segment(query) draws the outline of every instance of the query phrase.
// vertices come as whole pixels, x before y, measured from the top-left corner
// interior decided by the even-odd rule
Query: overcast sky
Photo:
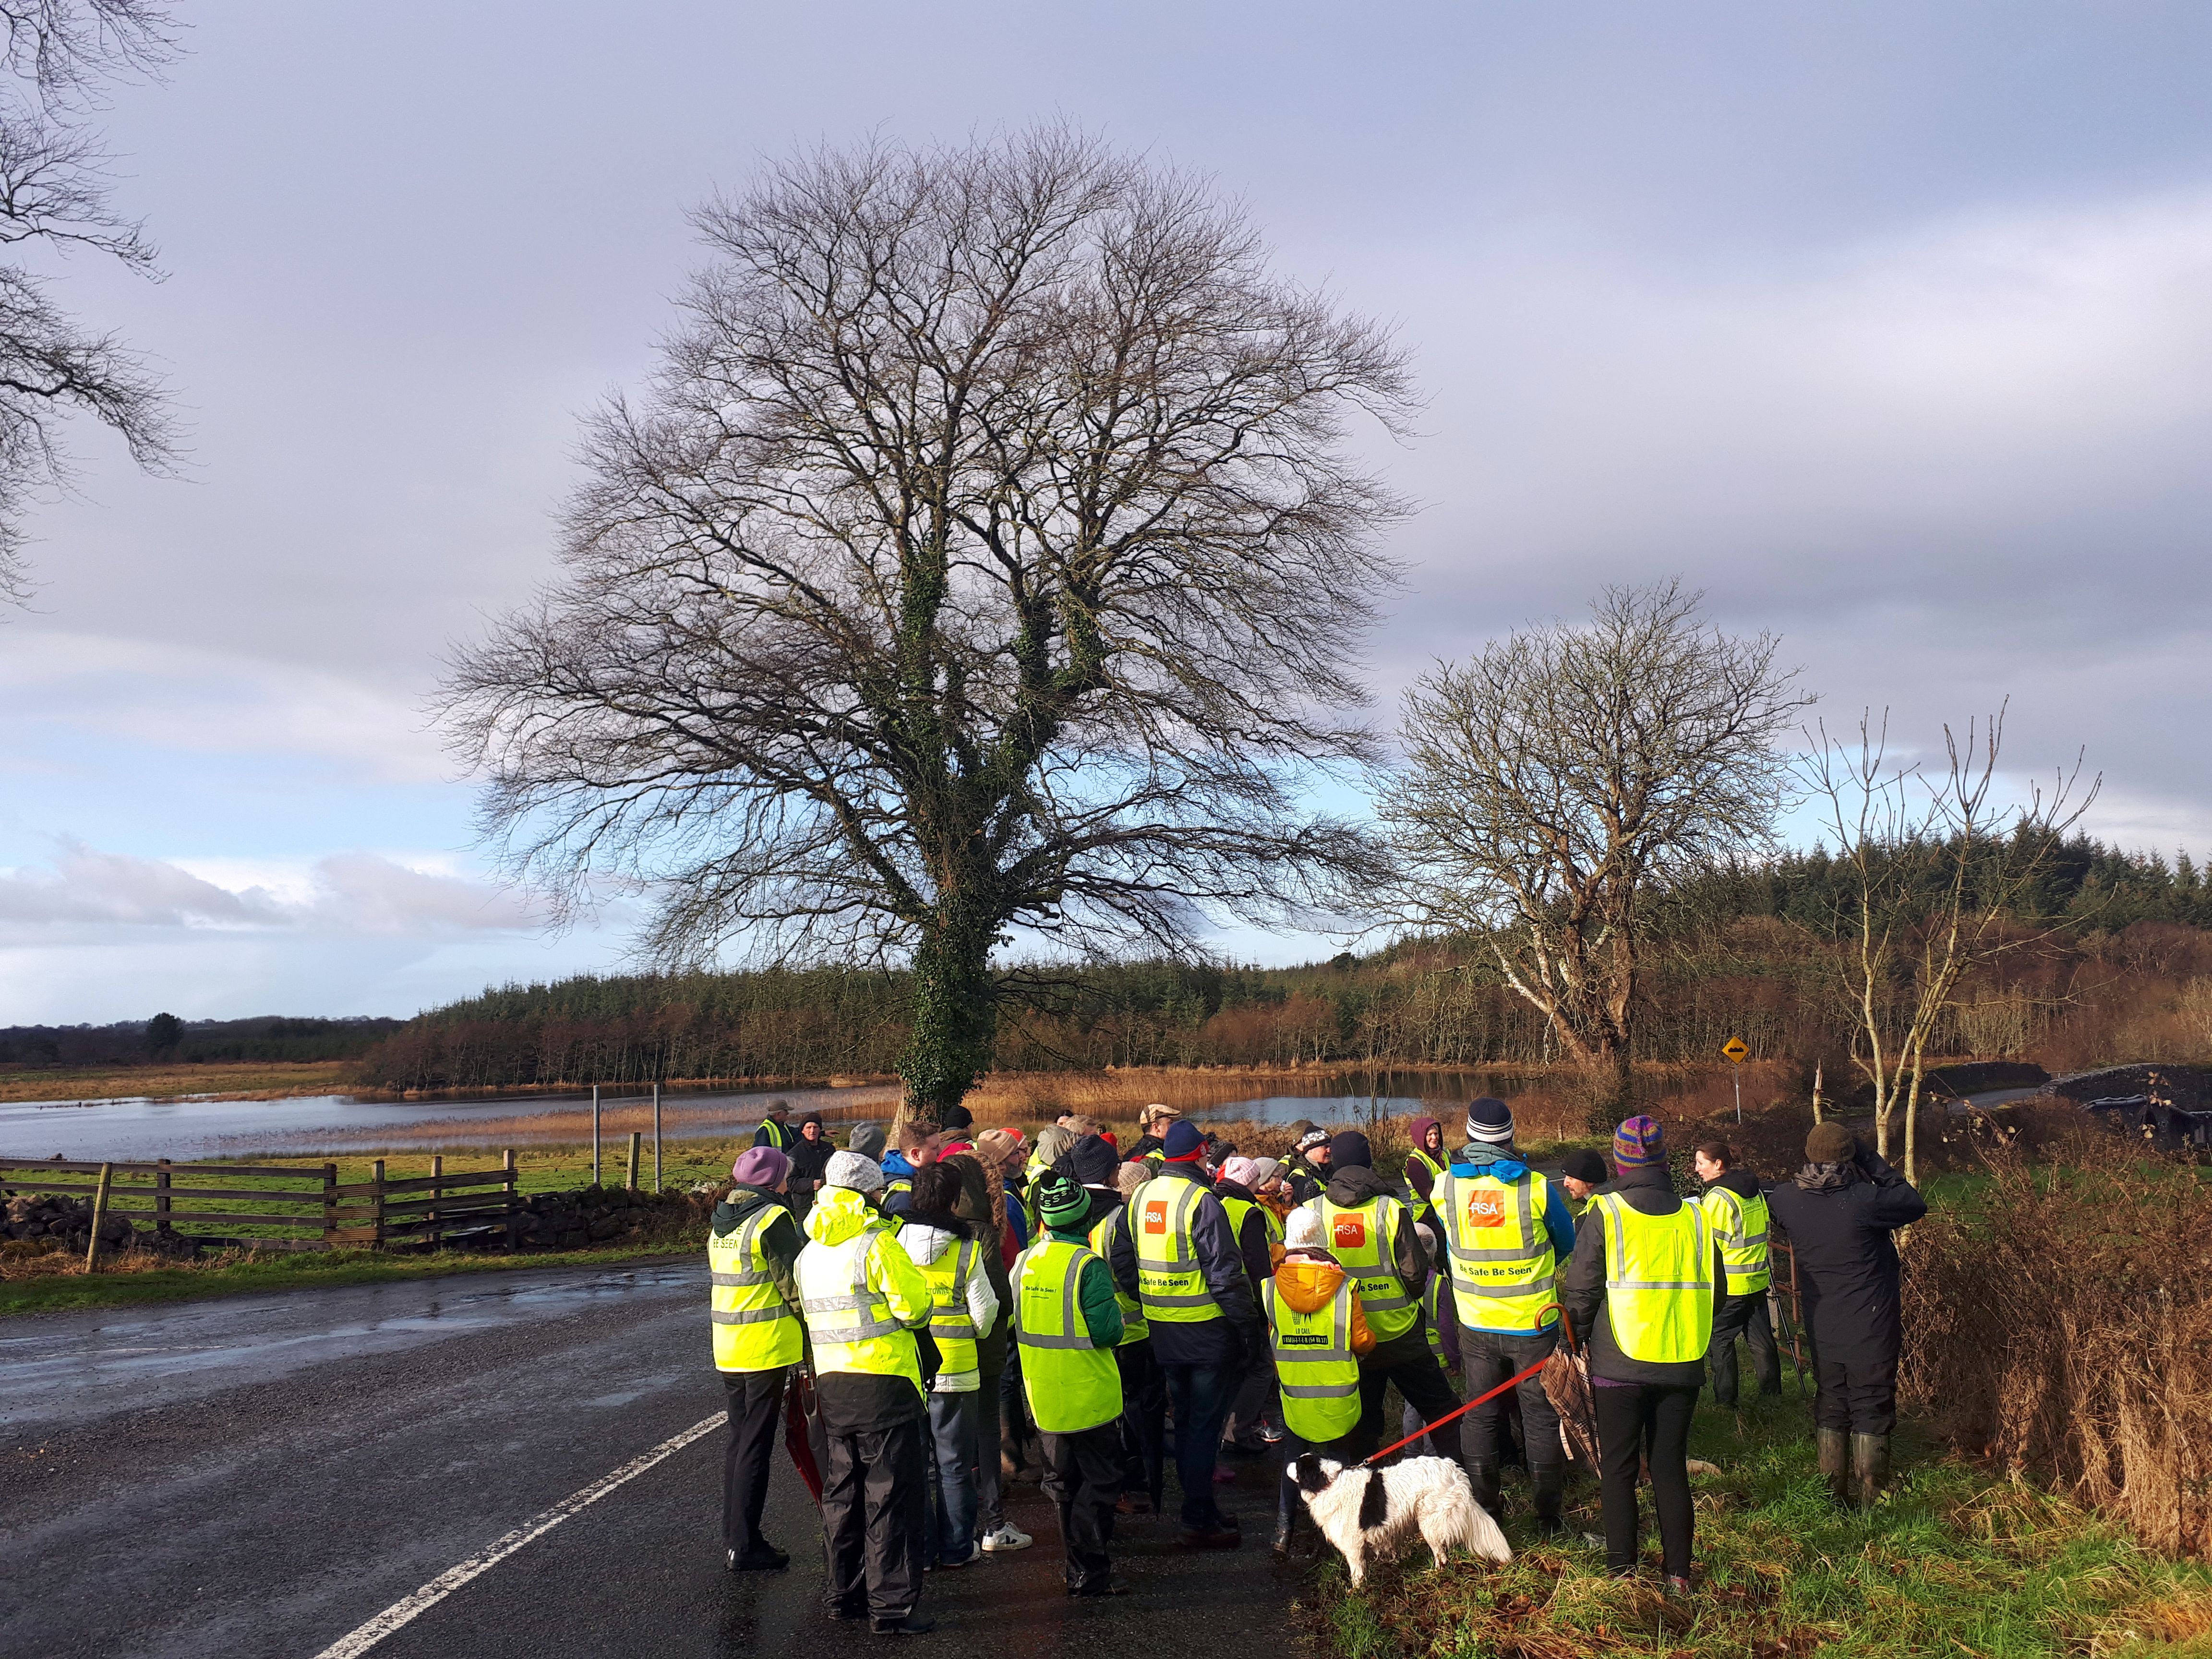
[[[160,359],[191,428],[189,479],[142,478],[100,434],[80,434],[82,495],[38,512],[35,611],[0,626],[0,1022],[282,1013],[406,1012],[485,984],[615,963],[621,922],[549,939],[471,847],[471,786],[454,775],[422,712],[443,650],[544,577],[580,410],[641,375],[696,250],[684,211],[795,147],[882,132],[918,141],[1060,117],[1217,178],[1272,235],[1284,270],[1399,326],[1432,402],[1419,442],[1382,459],[1425,510],[1393,538],[1413,574],[1370,655],[1384,709],[1409,675],[1528,620],[1576,612],[1602,583],[1683,574],[1727,627],[1778,631],[1832,722],[1884,704],[1908,743],[2012,698],[2008,758],[2047,768],[2083,747],[2107,780],[2090,828],[2127,846],[2211,852],[2212,11],[2200,4],[1204,5],[394,4],[192,4],[187,55],[163,85],[122,88],[107,120],[125,209],[146,216],[169,276],[155,287],[82,260],[64,268],[66,301]],[[1239,940],[1255,954],[1305,957],[1310,941]]]

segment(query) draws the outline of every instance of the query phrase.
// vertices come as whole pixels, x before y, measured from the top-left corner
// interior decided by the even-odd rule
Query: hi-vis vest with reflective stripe
[[[1535,1332],[1555,1321],[1557,1256],[1544,1218],[1550,1198],[1547,1177],[1532,1170],[1509,1182],[1489,1175],[1462,1178],[1449,1169],[1432,1188],[1433,1203],[1444,1231],[1458,1318],[1462,1328],[1497,1333]]]
[[[1446,1167],[1424,1148],[1417,1146],[1412,1150],[1411,1156],[1419,1160],[1430,1174],[1430,1197],[1425,1200],[1417,1193],[1413,1194],[1413,1212],[1417,1219],[1426,1220],[1433,1214],[1437,1182],[1443,1176]]]
[[[1080,1309],[1079,1282],[1085,1264],[1099,1260],[1089,1249],[1047,1237],[1018,1257],[1013,1280],[1018,1310],[1016,1328],[1025,1394],[1036,1426],[1047,1433],[1074,1433],[1114,1421],[1123,1410],[1120,1372],[1112,1347],[1095,1347]]]
[[[1352,1282],[1348,1273],[1339,1285],[1329,1305],[1303,1314],[1281,1297],[1273,1278],[1266,1281],[1262,1303],[1267,1318],[1285,1426],[1303,1439],[1318,1444],[1339,1438],[1356,1426],[1360,1414],[1358,1362],[1352,1346]]]
[[[1763,1194],[1747,1199],[1728,1188],[1717,1186],[1705,1192],[1701,1201],[1720,1249],[1726,1277],[1725,1294],[1731,1296],[1753,1294],[1767,1290],[1771,1279],[1769,1252],[1769,1210]]]
[[[1396,1249],[1401,1227],[1412,1224],[1404,1206],[1394,1198],[1380,1196],[1353,1208],[1339,1207],[1324,1197],[1316,1203],[1330,1253],[1346,1273],[1355,1280],[1366,1322],[1379,1343],[1411,1331],[1419,1317],[1418,1303],[1396,1273]]]
[[[1280,1220],[1264,1206],[1255,1200],[1217,1194],[1217,1197],[1228,1218],[1233,1237],[1241,1247],[1243,1229],[1246,1215],[1255,1211],[1261,1215],[1265,1231],[1270,1242],[1280,1243],[1282,1234]]]
[[[978,1245],[975,1240],[957,1240],[930,1262],[915,1264],[931,1286],[933,1310],[929,1329],[939,1351],[940,1370],[947,1374],[977,1370],[977,1334],[967,1302],[968,1283],[976,1266]]]
[[[1139,1298],[1122,1291],[1116,1285],[1115,1299],[1123,1320],[1123,1334],[1117,1346],[1126,1346],[1148,1340],[1150,1334]],[[1126,1206],[1115,1208],[1093,1225],[1088,1236],[1089,1249],[1102,1260],[1110,1261],[1113,1233],[1117,1226],[1127,1224],[1127,1209]]]
[[[1131,1197],[1127,1205],[1139,1267],[1139,1297],[1148,1321],[1171,1323],[1197,1323],[1222,1317],[1195,1257],[1191,1231],[1200,1200],[1210,1194],[1205,1187],[1186,1178],[1161,1176],[1144,1183]]]
[[[1591,1207],[1602,1214],[1607,1248],[1605,1311],[1617,1346],[1630,1358],[1650,1363],[1680,1363],[1703,1358],[1710,1346],[1713,1315],[1712,1237],[1703,1207],[1694,1201],[1683,1201],[1672,1214],[1654,1216],[1635,1209],[1620,1193],[1595,1196]]]
[[[787,1213],[780,1204],[757,1207],[726,1236],[709,1237],[707,1247],[710,1270],[710,1303],[715,1366],[725,1371],[757,1371],[776,1369],[799,1362],[803,1351],[803,1328],[778,1293],[760,1243],[760,1236],[773,1218]]]
[[[759,1126],[769,1137],[767,1144],[780,1151],[787,1151],[797,1137],[796,1133],[772,1118],[764,1118]]]
[[[834,1246],[813,1241],[800,1253],[796,1267],[806,1329],[812,1344],[813,1368],[817,1373],[837,1371],[905,1376],[921,1391],[920,1364],[913,1336],[892,1312],[887,1296],[871,1285],[871,1266],[878,1253],[902,1250],[894,1237],[872,1227]]]
[[[1446,1364],[1447,1353],[1441,1335],[1440,1316],[1441,1294],[1446,1280],[1445,1273],[1439,1271],[1432,1273],[1423,1294],[1422,1305],[1425,1316],[1425,1331],[1428,1346],[1432,1356],[1441,1365]]]

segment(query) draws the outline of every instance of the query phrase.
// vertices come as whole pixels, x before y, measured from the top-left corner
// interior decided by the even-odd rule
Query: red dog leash
[[[1522,1381],[1541,1370],[1548,1358],[1540,1360],[1475,1399],[1467,1402],[1455,1411],[1364,1460],[1358,1467],[1364,1468],[1425,1436],[1432,1431],[1514,1387]]]

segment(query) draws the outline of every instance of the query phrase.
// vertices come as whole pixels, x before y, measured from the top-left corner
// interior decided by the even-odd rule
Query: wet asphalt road
[[[707,1357],[704,1267],[690,1264],[612,1272],[514,1272],[130,1310],[9,1319],[0,1330],[0,1655],[306,1659],[541,1511],[720,1409],[721,1389]],[[777,1463],[766,1529],[794,1556],[789,1573],[732,1577],[720,1570],[720,1432],[686,1447],[501,1562],[368,1650],[374,1659],[459,1656],[809,1656],[891,1645],[820,1614],[819,1533],[812,1505],[788,1463]],[[1108,1602],[1073,1602],[1061,1591],[1055,1522],[1036,1486],[1012,1487],[1008,1513],[1037,1546],[927,1579],[923,1607],[939,1625],[916,1649],[967,1656],[1145,1653],[1148,1659],[1281,1647],[1298,1577],[1267,1557],[1267,1476],[1249,1466],[1233,1499],[1251,1540],[1234,1554],[1175,1552],[1171,1522],[1123,1521],[1115,1566],[1132,1594]]]

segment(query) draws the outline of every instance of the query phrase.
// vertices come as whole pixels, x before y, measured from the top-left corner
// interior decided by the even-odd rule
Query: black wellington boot
[[[1468,1462],[1467,1468],[1475,1501],[1494,1520],[1501,1520],[1501,1468],[1498,1464]]]
[[[1850,1437],[1853,1464],[1853,1495],[1860,1509],[1871,1509],[1877,1504],[1887,1484],[1890,1470],[1890,1437],[1886,1435],[1854,1433]]]
[[[1838,1509],[1850,1508],[1850,1437],[1847,1430],[1822,1426],[1817,1430],[1820,1471],[1826,1481],[1832,1503]]]

